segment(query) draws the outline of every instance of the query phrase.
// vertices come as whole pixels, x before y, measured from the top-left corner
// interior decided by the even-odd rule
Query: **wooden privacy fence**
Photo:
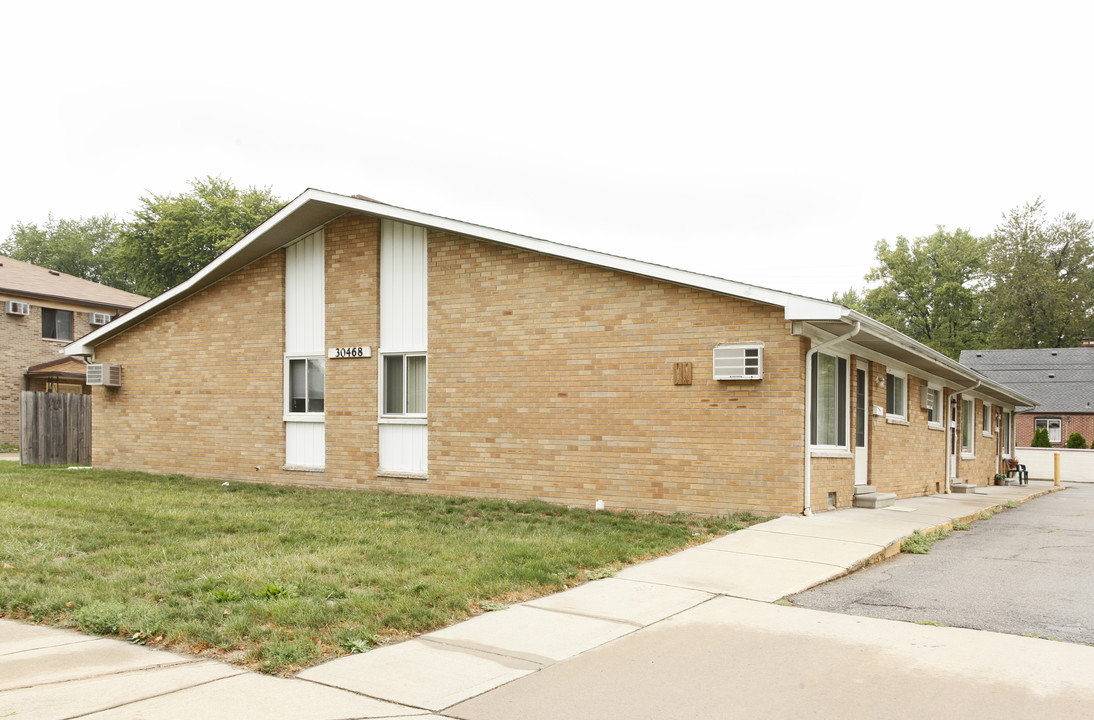
[[[23,465],[67,464],[84,465],[91,464],[91,396],[74,393],[54,393],[22,391],[21,396],[21,426],[20,459]]]

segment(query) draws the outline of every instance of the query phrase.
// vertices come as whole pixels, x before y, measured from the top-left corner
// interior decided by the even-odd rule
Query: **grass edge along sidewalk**
[[[625,566],[679,550],[767,519],[745,513],[713,517],[576,510],[546,503],[365,491],[313,490],[115,471],[9,466],[0,468],[0,616],[56,626],[214,657],[264,672],[285,675],[327,660],[440,628],[474,615],[610,575]]]

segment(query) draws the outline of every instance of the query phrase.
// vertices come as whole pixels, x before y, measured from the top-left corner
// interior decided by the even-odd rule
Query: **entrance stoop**
[[[896,499],[896,495],[892,493],[877,493],[875,486],[869,485],[857,485],[854,489],[853,507],[876,509],[892,506]]]
[[[952,493],[962,493],[971,494],[976,492],[976,485],[958,482],[953,482],[950,487]]]

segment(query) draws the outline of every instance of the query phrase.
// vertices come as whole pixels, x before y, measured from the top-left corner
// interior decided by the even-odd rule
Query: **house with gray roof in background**
[[[1094,440],[1094,339],[1087,339],[1077,348],[966,350],[961,352],[960,362],[989,378],[1037,400],[1036,406],[1016,409],[1016,442],[1017,446],[1030,446],[1036,428],[1046,427],[1052,447],[1064,447],[1070,435],[1076,432],[1082,434],[1088,445]]]

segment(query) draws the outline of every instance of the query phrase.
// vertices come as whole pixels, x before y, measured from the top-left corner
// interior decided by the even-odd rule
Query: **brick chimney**
[[[1087,348],[1094,348],[1094,338],[1088,337],[1082,339],[1080,347]]]

